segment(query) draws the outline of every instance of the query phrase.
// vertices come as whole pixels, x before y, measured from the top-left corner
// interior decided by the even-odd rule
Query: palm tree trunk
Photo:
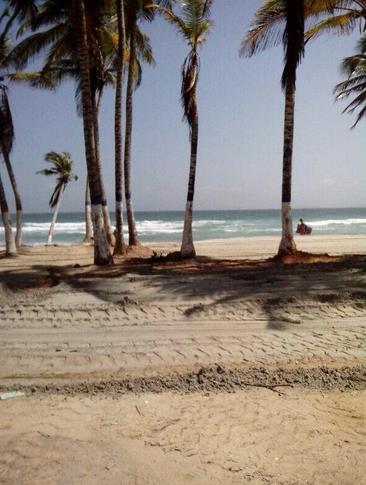
[[[283,162],[282,195],[282,209],[281,213],[282,217],[282,236],[278,252],[279,256],[296,252],[296,247],[293,235],[293,230],[291,208],[292,171],[293,142],[294,134],[295,91],[295,86],[288,84],[286,88],[285,99],[284,141]]]
[[[126,98],[126,116],[125,139],[124,162],[124,174],[125,196],[129,235],[129,245],[131,246],[140,244],[137,233],[132,204],[130,172],[131,150],[133,116],[133,72],[136,52],[135,39],[136,19],[132,21],[130,36],[130,54],[127,85]]]
[[[85,7],[84,0],[73,0],[74,12],[74,17],[78,34],[78,52],[80,75],[80,83],[82,98],[82,103],[84,134],[85,150],[91,197],[91,208],[93,225],[94,245],[94,264],[101,265],[109,264],[112,260],[104,228],[102,204],[102,195],[101,172],[97,162],[95,151],[94,132],[94,121],[91,91],[89,60],[88,44],[86,30]]]
[[[92,228],[91,207],[90,198],[90,192],[88,176],[86,180],[85,195],[85,232],[84,243],[88,243],[92,242],[93,235]]]
[[[53,236],[54,228],[57,218],[59,210],[61,200],[63,193],[65,189],[64,183],[61,187],[57,201],[56,205],[54,209],[50,227],[48,234],[47,244],[49,245],[52,244],[52,240]]]
[[[121,124],[122,106],[123,67],[125,40],[125,30],[124,7],[123,0],[117,0],[117,13],[118,35],[118,51],[117,72],[115,102],[115,199],[116,235],[114,254],[122,255],[126,251],[123,232],[122,181],[122,128]]]
[[[196,171],[198,144],[198,115],[192,124],[191,139],[191,146],[190,167],[188,185],[188,192],[185,213],[183,233],[181,249],[181,253],[182,257],[187,258],[195,257],[196,254],[193,241],[192,220],[193,222],[193,204],[195,185]]]
[[[6,256],[13,256],[17,254],[17,250],[13,233],[12,229],[11,220],[4,188],[0,174],[0,205],[5,235],[5,252]]]
[[[3,147],[2,150],[4,160],[7,170],[13,191],[15,200],[16,212],[16,234],[15,239],[16,247],[20,248],[22,241],[22,204],[15,177],[12,167],[8,151]]]
[[[97,101],[94,93],[92,94],[93,112],[94,134],[96,159],[98,164],[101,176],[102,202],[102,208],[104,225],[106,234],[107,240],[110,245],[114,245],[114,237],[110,219],[107,201],[105,191],[102,175],[100,157],[100,150],[99,127],[99,115],[101,96],[101,92]]]

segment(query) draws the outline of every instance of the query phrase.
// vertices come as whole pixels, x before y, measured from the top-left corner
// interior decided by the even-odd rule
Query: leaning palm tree
[[[338,84],[335,88],[336,99],[340,100],[354,95],[354,99],[345,107],[344,112],[354,113],[358,108],[359,110],[355,122],[352,127],[353,129],[366,115],[366,37],[364,34],[358,42],[357,54],[344,59],[342,63],[342,71],[348,76],[346,80]]]
[[[70,153],[66,152],[59,153],[53,151],[46,153],[44,160],[48,163],[52,164],[52,167],[38,171],[37,173],[47,176],[57,176],[56,185],[52,193],[49,203],[50,206],[53,210],[53,215],[49,231],[48,233],[47,244],[51,244],[53,236],[54,228],[57,218],[59,210],[61,199],[67,185],[74,180],[78,180],[78,178],[72,171],[73,159],[72,161]]]
[[[183,118],[189,124],[191,149],[190,156],[190,165],[188,183],[188,189],[184,221],[184,225],[181,248],[181,253],[182,257],[187,258],[194,257],[196,253],[194,248],[192,227],[193,213],[193,207],[198,149],[198,138],[199,120],[197,102],[197,86],[199,77],[200,69],[199,47],[204,43],[211,26],[210,15],[210,9],[214,0],[185,0],[181,7],[181,15],[177,15],[170,10],[160,8],[168,22],[172,23],[177,29],[189,46],[190,50],[182,66],[181,102],[183,109]]]
[[[282,187],[282,236],[278,252],[279,256],[297,252],[293,234],[291,207],[293,146],[296,80],[297,68],[304,55],[305,45],[304,32],[305,18],[305,0],[282,0],[281,11],[284,15],[285,23],[282,38],[285,53],[284,60],[285,64],[281,80],[281,84],[285,94],[285,109],[284,132]],[[241,53],[247,53],[251,55],[267,46],[266,37],[258,36],[258,28],[263,22],[263,13],[268,5],[273,4],[272,0],[268,0],[258,12],[252,26],[242,44]],[[272,29],[271,33],[272,39],[275,35]],[[280,36],[277,31],[277,39]]]

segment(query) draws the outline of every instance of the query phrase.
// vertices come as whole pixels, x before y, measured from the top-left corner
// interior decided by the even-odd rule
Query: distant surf
[[[243,211],[238,210],[234,211],[194,211],[194,236],[195,240],[274,235],[280,235],[281,227],[280,212],[276,210],[263,210]],[[366,208],[355,208],[351,209],[313,209],[293,210],[294,227],[300,217],[313,228],[313,234],[366,235]],[[157,211],[155,212],[136,212],[137,228],[142,242],[180,241],[183,225],[183,212],[175,211]],[[74,243],[82,240],[85,228],[83,217],[83,213],[60,213],[55,229],[54,242],[61,244]],[[23,240],[27,244],[40,244],[46,241],[51,215],[46,213],[24,214]],[[0,244],[4,244],[4,230],[0,224]],[[114,217],[112,213],[112,223],[114,223]]]

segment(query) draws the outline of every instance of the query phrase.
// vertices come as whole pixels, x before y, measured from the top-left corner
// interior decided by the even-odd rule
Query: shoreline
[[[34,264],[49,265],[69,265],[78,264],[82,265],[93,265],[93,246],[80,242],[76,244],[55,244],[23,245],[17,257],[9,258],[4,258],[4,247],[0,247],[0,269],[29,267]],[[265,260],[276,255],[280,239],[276,236],[250,236],[246,237],[236,237],[228,239],[210,239],[195,242],[197,255],[214,259],[241,260]],[[366,235],[312,235],[310,236],[295,236],[295,241],[299,251],[317,254],[327,254],[331,256],[339,256],[362,255],[366,254]],[[163,255],[180,250],[180,242],[144,243],[140,248],[131,250],[127,257],[121,258],[116,258],[116,262],[131,258],[149,258],[155,253]]]

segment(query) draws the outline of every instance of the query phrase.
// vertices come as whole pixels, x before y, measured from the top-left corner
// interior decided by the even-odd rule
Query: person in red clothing
[[[312,232],[312,228],[308,226],[304,223],[303,219],[299,219],[299,225],[298,223],[296,233],[300,234],[301,235],[310,235]]]

